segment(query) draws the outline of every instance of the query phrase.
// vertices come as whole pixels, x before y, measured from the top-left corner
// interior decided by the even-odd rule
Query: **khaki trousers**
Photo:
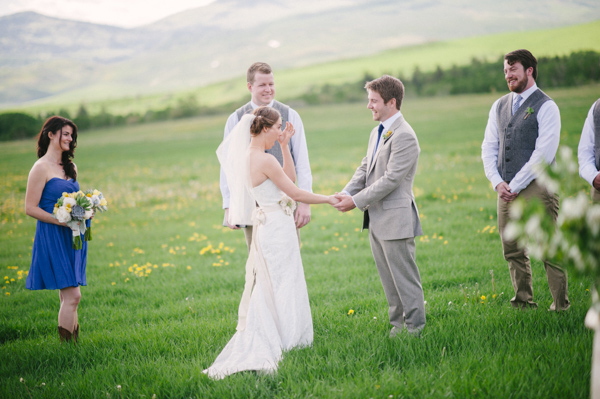
[[[504,230],[509,220],[509,210],[510,204],[498,197],[497,209],[498,217],[498,228],[502,242],[504,257],[508,262],[510,274],[515,294],[511,301],[511,305],[518,308],[525,307],[537,308],[537,303],[533,302],[533,292],[530,259],[525,248],[521,248],[516,241],[506,240],[503,235]],[[545,259],[544,263],[549,287],[553,300],[550,310],[565,310],[569,308],[567,273],[559,266]],[[545,206],[548,214],[556,221],[559,207],[559,200],[557,195],[551,194],[534,180],[530,185],[519,193],[519,197],[524,199],[537,198],[541,200]]]
[[[591,189],[591,197],[593,202],[595,203],[600,202],[600,191],[599,191],[593,187]]]

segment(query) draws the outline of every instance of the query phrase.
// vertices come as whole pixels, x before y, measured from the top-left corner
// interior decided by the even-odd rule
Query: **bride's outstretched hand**
[[[295,130],[292,124],[288,121],[287,123],[286,121],[286,127],[280,136],[278,140],[281,146],[284,146],[288,144],[291,138],[295,133]]]

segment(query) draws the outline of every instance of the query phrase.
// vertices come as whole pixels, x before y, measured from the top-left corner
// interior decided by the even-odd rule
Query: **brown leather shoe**
[[[58,326],[58,330],[60,338],[61,343],[64,342],[68,342],[72,340],[73,336],[71,332],[64,328],[60,326]]]
[[[77,324],[73,332],[73,339],[75,343],[77,343],[79,338],[79,324]]]

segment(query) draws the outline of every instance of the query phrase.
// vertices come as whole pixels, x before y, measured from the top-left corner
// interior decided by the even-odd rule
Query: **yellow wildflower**
[[[348,315],[353,315],[354,314],[354,310],[352,309],[351,308],[348,312]]]

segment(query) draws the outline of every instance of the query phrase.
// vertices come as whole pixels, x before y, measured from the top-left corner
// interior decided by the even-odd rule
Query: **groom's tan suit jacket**
[[[353,196],[354,201],[358,208],[365,212],[363,228],[368,228],[381,240],[394,240],[410,238],[423,234],[413,192],[413,185],[420,149],[415,132],[401,115],[388,130],[382,132],[382,136],[376,153],[373,155],[378,135],[378,126],[373,129],[370,135],[367,153],[351,180],[343,190]],[[384,137],[391,131],[390,137]]]

